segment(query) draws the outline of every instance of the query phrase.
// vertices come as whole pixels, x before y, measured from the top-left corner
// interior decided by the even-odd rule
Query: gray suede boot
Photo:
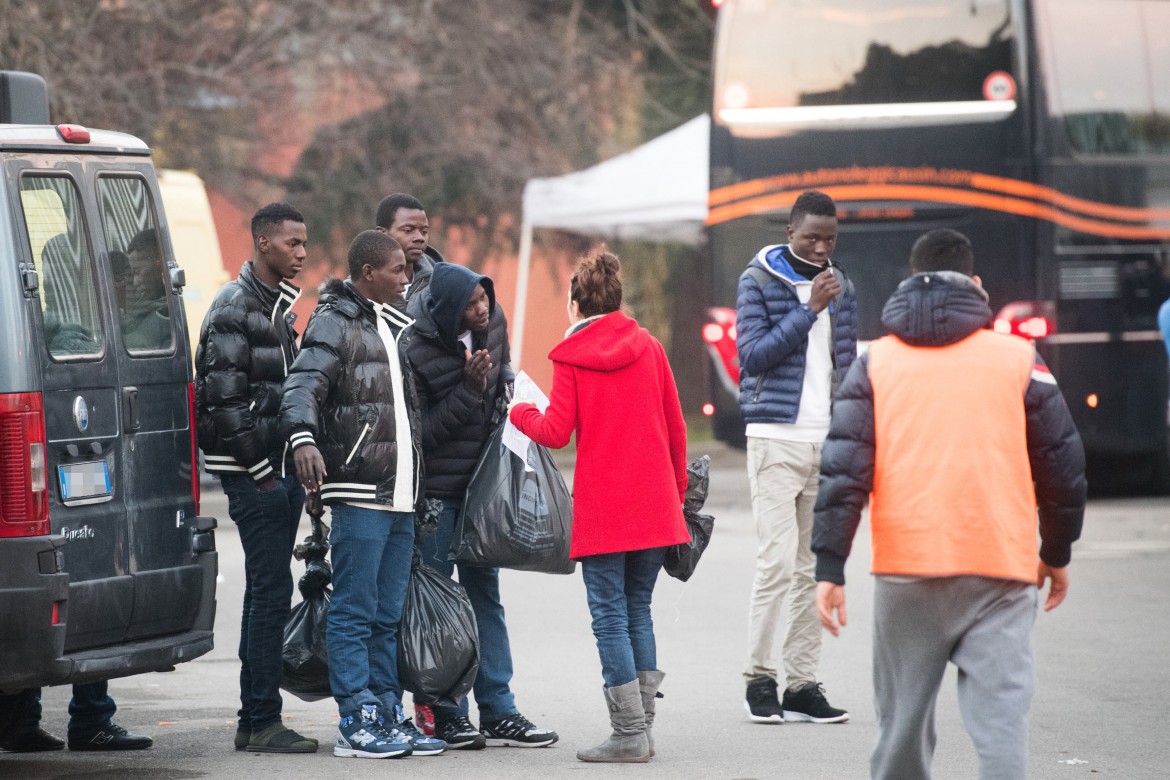
[[[646,723],[638,679],[620,686],[603,689],[609,711],[613,732],[607,740],[596,747],[578,751],[577,759],[587,762],[620,763],[644,763],[650,761],[650,756],[646,730]]]
[[[655,754],[654,743],[652,729],[655,718],[656,699],[663,696],[658,692],[665,675],[663,671],[639,671],[637,673],[645,719],[649,753],[652,758]]]

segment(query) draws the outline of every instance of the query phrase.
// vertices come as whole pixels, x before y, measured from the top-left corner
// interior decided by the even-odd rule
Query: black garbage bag
[[[525,463],[503,444],[504,423],[500,422],[489,437],[470,480],[453,537],[449,559],[461,564],[557,574],[572,574],[576,564],[569,556],[572,516],[572,498],[546,447],[531,442],[527,462],[532,470],[525,469]]]
[[[323,512],[319,498],[314,493],[306,504],[312,525],[312,533],[294,548],[294,557],[306,561],[306,571],[298,581],[303,600],[293,608],[285,627],[282,652],[282,688],[306,701],[315,701],[331,697],[326,640],[326,626],[330,597],[331,567],[325,559],[329,549],[328,528],[321,520]]]
[[[292,609],[284,631],[282,688],[305,701],[315,701],[331,697],[326,639],[326,624],[331,593],[327,587],[309,595]]]
[[[470,601],[463,587],[448,577],[423,563],[416,548],[398,635],[398,669],[400,684],[413,693],[416,702],[433,705],[457,706],[459,700],[472,689],[479,665],[479,644],[476,620]]]
[[[664,563],[664,570],[671,576],[685,582],[692,576],[700,558],[710,541],[713,531],[714,517],[699,512],[706,500],[709,487],[709,456],[703,455],[688,465],[688,485],[685,495],[683,507],[684,518],[691,537],[689,542],[668,547]]]

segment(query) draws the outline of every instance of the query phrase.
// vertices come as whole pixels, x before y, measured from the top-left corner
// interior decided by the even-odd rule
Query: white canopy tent
[[[696,244],[702,239],[702,227],[707,216],[709,138],[710,124],[708,115],[701,115],[637,148],[584,170],[557,177],[530,179],[524,188],[519,263],[513,321],[511,356],[514,366],[521,365],[533,231],[540,226],[622,239],[639,239]]]

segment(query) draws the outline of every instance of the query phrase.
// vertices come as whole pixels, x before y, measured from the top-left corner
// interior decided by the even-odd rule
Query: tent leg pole
[[[516,373],[520,370],[522,363],[522,353],[526,320],[526,314],[533,235],[533,225],[525,219],[521,225],[521,231],[516,288],[516,298],[513,310],[511,346],[511,364]]]

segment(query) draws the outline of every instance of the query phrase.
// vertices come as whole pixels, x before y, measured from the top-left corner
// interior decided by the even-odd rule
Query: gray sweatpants
[[[1037,610],[1037,588],[1031,583],[974,576],[931,578],[878,577],[875,588],[873,673],[879,734],[871,759],[871,776],[876,779],[903,780],[928,779],[936,740],[934,714],[937,696],[948,660],[958,668],[958,700],[963,721],[979,755],[981,780],[1016,780],[1027,776],[1028,716],[1034,685],[1031,633]]]

